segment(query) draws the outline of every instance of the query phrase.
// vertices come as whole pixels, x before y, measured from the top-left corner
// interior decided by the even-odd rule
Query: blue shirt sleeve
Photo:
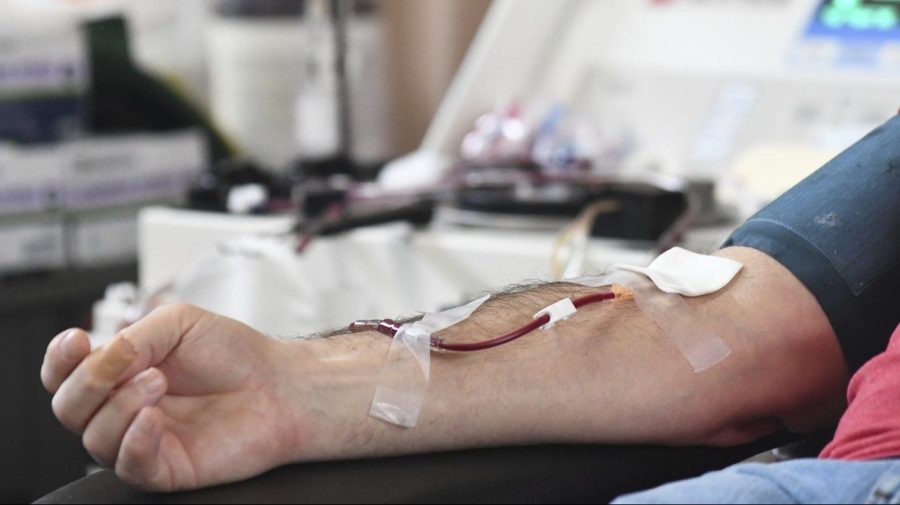
[[[750,247],[768,254],[789,269],[815,296],[826,313],[839,339],[849,366],[854,371],[886,349],[890,336],[900,320],[900,115],[877,129],[753,217],[733,234],[725,245]]]

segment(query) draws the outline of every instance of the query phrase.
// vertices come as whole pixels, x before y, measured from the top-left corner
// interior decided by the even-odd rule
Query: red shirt
[[[835,439],[822,453],[822,458],[863,461],[896,458],[900,457],[900,327],[894,334],[887,351],[866,364],[852,379],[849,390],[849,408],[840,423]]]

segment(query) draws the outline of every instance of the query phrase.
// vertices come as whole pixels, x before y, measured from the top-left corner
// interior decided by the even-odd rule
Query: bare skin
[[[434,355],[431,383],[417,428],[405,431],[367,415],[390,339],[378,334],[350,335],[315,341],[278,341],[229,319],[179,304],[158,310],[121,334],[114,357],[91,356],[87,336],[78,329],[63,333],[50,343],[42,372],[43,383],[54,396],[53,410],[64,426],[81,435],[88,452],[130,484],[155,492],[194,489],[249,478],[281,465],[303,461],[388,455],[456,448],[552,442],[642,443],[732,445],[750,441],[783,428],[805,432],[835,421],[842,411],[848,372],[832,329],[812,295],[781,265],[757,251],[734,248],[718,253],[742,261],[747,268],[725,292],[688,302],[718,329],[735,354],[712,370],[697,375],[665,334],[629,302],[591,307],[552,330],[533,335],[498,349],[467,355]],[[593,292],[575,285],[552,285],[489,302],[469,320],[441,334],[452,341],[480,340],[528,320],[537,310],[561,298]],[[97,363],[116,362],[125,372]]]

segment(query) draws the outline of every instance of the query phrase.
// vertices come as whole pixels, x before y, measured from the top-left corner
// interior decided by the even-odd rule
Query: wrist
[[[285,420],[292,444],[290,451],[292,462],[366,456],[376,453],[371,435],[373,420],[368,415],[371,402],[391,340],[383,335],[365,333],[307,341],[299,340],[278,342],[277,365],[278,387],[290,413]]]

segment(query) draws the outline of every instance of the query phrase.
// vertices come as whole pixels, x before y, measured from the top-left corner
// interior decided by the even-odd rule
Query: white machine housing
[[[760,146],[797,146],[835,154],[896,113],[900,103],[900,29],[871,34],[872,30],[821,30],[815,21],[823,0],[511,0],[497,0],[424,142],[423,148],[455,156],[463,137],[478,116],[514,100],[540,105],[562,103],[589,120],[632,128],[647,154],[659,160],[666,172],[693,177],[718,179],[740,155]]]

